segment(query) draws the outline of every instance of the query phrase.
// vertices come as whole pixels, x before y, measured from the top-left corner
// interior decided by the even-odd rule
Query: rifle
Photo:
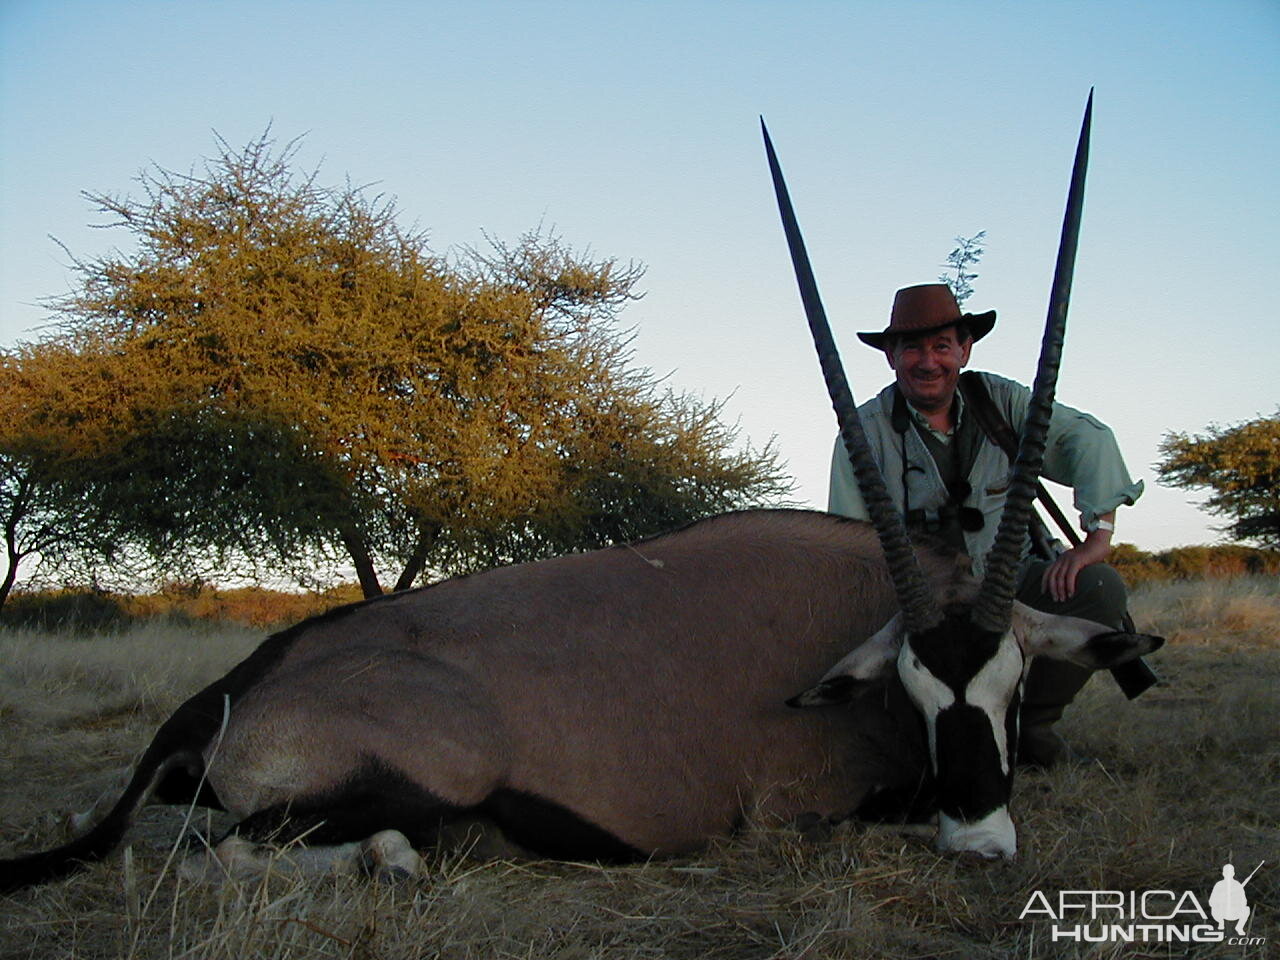
[[[1016,433],[993,401],[979,375],[971,371],[960,375],[959,385],[970,410],[983,433],[1004,450],[1012,462],[1016,459],[1019,441]],[[1110,672],[1127,699],[1133,700],[1160,680],[1143,658],[1139,658],[1112,668]],[[1043,560],[1050,561],[1065,550],[1034,509],[1028,526],[1034,553]],[[1042,506],[1062,531],[1072,546],[1079,546],[1082,541],[1042,482],[1036,481],[1036,496]],[[1122,622],[1123,629],[1130,633],[1136,632],[1132,618],[1126,610]]]

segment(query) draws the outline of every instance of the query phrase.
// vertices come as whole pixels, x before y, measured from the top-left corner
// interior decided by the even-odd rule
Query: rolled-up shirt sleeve
[[[1082,527],[1087,528],[1102,515],[1110,513],[1122,505],[1133,505],[1143,492],[1144,486],[1142,480],[1132,481],[1113,432],[1109,427],[1089,414],[1055,401],[1045,453],[1043,476],[1052,481],[1071,487]],[[1011,381],[1004,381],[1005,385],[1016,388],[1008,392],[1010,421],[1022,428],[1029,403],[1029,390]]]
[[[1143,492],[1143,482],[1131,480],[1113,431],[1091,415],[1062,404],[1055,404],[1046,451],[1044,475],[1049,479],[1073,487],[1074,503],[1079,512],[1082,526],[1088,529],[1100,515],[1110,513],[1123,504],[1132,506]]]

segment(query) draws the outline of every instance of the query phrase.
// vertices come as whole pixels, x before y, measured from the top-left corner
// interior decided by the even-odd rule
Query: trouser
[[[1078,617],[1096,622],[1116,630],[1122,630],[1127,607],[1127,594],[1122,578],[1114,568],[1104,563],[1092,564],[1079,572],[1075,594],[1061,602],[1056,601],[1041,588],[1042,576],[1051,563],[1033,559],[1024,575],[1016,599],[1036,609],[1048,613]]]
[[[1024,689],[1020,715],[1020,757],[1025,761],[1050,767],[1068,748],[1051,729],[1094,671],[1067,662],[1037,656],[1031,663]],[[1127,610],[1127,598],[1123,580],[1114,568],[1102,563],[1091,565],[1080,571],[1075,594],[1061,602],[1056,601],[1041,588],[1041,578],[1050,563],[1033,560],[1025,574],[1016,597],[1022,602],[1040,611],[1083,618],[1108,626],[1115,630],[1122,630]]]

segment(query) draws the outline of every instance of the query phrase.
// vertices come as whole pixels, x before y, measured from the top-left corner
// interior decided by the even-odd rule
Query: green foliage
[[[648,371],[635,369],[616,315],[636,294],[639,266],[577,255],[555,236],[538,232],[445,257],[430,251],[423,231],[402,229],[394,202],[349,186],[333,190],[293,171],[294,143],[277,152],[265,135],[237,152],[223,143],[202,171],[181,175],[157,169],[139,175],[140,197],[87,196],[133,239],[131,251],[78,262],[74,292],[52,302],[60,333],[12,359],[21,372],[43,371],[1,449],[20,453],[37,436],[65,491],[112,519],[114,553],[157,577],[207,577],[229,572],[324,580],[347,559],[369,596],[382,592],[379,571],[392,571],[397,589],[412,584],[424,572],[453,573],[647,534],[727,508],[779,502],[789,488],[772,450],[739,449],[736,432],[717,423],[718,406],[661,390]]]
[[[1212,493],[1204,504],[1204,509],[1217,516],[1229,518],[1232,522],[1223,529],[1236,539],[1253,541],[1265,547],[1280,547],[1280,412],[1279,408],[1275,414],[1226,427],[1211,425],[1204,434],[1191,435],[1174,432],[1165,435],[1160,447],[1161,459],[1156,466],[1159,483],[1189,489],[1210,489]]]
[[[979,276],[973,270],[985,252],[983,245],[986,237],[985,229],[968,238],[956,237],[954,241],[957,245],[948,256],[944,264],[953,274],[943,273],[937,280],[950,286],[958,304],[962,306],[972,294],[974,289],[971,282]]]

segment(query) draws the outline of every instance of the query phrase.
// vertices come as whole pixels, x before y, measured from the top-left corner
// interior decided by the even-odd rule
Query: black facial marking
[[[966,822],[981,819],[1007,803],[1011,794],[1013,770],[1011,761],[1005,770],[988,713],[963,699],[969,683],[997,655],[1004,635],[977,627],[970,621],[967,610],[950,610],[937,628],[909,638],[909,646],[922,667],[950,689],[956,702],[940,711],[935,720],[938,807],[947,815]],[[1015,685],[1002,722],[1010,758],[1016,748],[1020,693]]]
[[[1010,760],[1009,783],[1005,795],[1011,794],[1013,774],[1012,768],[1013,760],[1017,755],[1017,751],[1019,739],[1019,720],[1022,695],[1022,686],[1020,682],[1014,692],[1005,714],[1005,726],[1007,750]]]
[[[1002,639],[1002,634],[976,627],[966,614],[948,614],[938,626],[924,633],[911,635],[908,640],[909,646],[923,665],[932,675],[951,689],[958,701],[962,699],[964,691],[969,682],[995,654]]]
[[[1008,802],[1012,783],[1012,763],[1007,773],[1003,768],[988,716],[981,709],[965,704],[955,704],[940,712],[936,720],[938,801],[940,810],[956,819],[970,821],[980,819]]]

